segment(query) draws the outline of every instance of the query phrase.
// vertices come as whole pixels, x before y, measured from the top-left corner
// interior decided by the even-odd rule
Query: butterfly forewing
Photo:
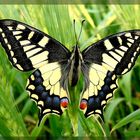
[[[67,95],[68,97],[67,84],[67,79],[64,80],[65,75],[67,72],[68,63],[67,63],[70,56],[70,52],[64,46],[54,39],[46,34],[30,26],[20,22],[12,20],[0,20],[0,40],[3,47],[7,53],[9,59],[14,66],[18,69],[22,71],[25,71],[34,70],[34,71],[30,76],[28,80],[27,89],[29,91],[31,99],[33,99],[37,104],[40,109],[41,114],[40,121],[46,114],[51,113],[58,114],[58,115],[62,114],[63,108],[67,107],[68,100]],[[64,72],[65,69],[65,73]]]
[[[121,75],[124,74],[130,70],[135,63],[135,61],[138,56],[140,52],[140,30],[132,30],[134,31],[129,31],[116,34],[105,38],[90,46],[82,52],[83,59],[84,63],[82,63],[82,71],[85,77],[85,87],[83,91],[82,98],[80,106],[80,108],[84,110],[85,116],[87,117],[93,114],[98,114],[102,116],[103,110],[108,100],[108,99],[112,98],[114,90],[117,88],[116,79],[117,81],[117,75]]]

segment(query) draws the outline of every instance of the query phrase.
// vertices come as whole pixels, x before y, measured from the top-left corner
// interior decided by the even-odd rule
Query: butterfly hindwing
[[[121,75],[127,73],[132,67],[135,63],[135,61],[140,53],[140,30],[134,30],[132,31],[128,31],[116,34],[105,38],[90,46],[82,52],[83,59],[84,63],[82,65],[82,71],[85,77],[85,87],[83,91],[80,107],[84,110],[85,116],[87,117],[93,114],[98,114],[102,117],[103,110],[108,100],[108,99],[112,98],[114,90],[118,87],[116,82],[117,78],[117,75]]]
[[[63,111],[63,109],[67,107],[68,101],[68,94],[67,96],[68,91],[67,91],[66,87],[61,86],[61,73],[59,65],[58,67],[57,65],[56,69],[51,69],[45,73],[42,74],[42,71],[39,69],[35,70],[30,76],[28,80],[27,88],[26,88],[29,92],[31,100],[32,98],[37,104],[37,105],[40,109],[40,121],[41,121],[43,117],[47,114],[53,113],[54,114],[61,115]],[[66,103],[66,105],[61,105],[64,103]]]
[[[18,69],[22,71],[27,71],[32,70],[34,71],[30,76],[28,80],[27,89],[30,93],[30,98],[34,100],[37,104],[40,109],[41,114],[40,121],[46,114],[51,113],[58,114],[58,115],[62,114],[62,108],[65,108],[68,102],[67,79],[64,78],[67,73],[66,68],[68,64],[67,63],[68,60],[70,56],[70,51],[66,49],[63,45],[51,37],[44,33],[30,26],[20,22],[13,20],[0,20],[0,40],[3,47],[8,55],[8,57],[12,64]]]

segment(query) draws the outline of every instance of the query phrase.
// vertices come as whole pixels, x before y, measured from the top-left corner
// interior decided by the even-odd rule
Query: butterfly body
[[[7,54],[10,61],[14,67],[22,71],[32,71],[32,74],[29,76],[26,89],[29,93],[30,98],[35,101],[40,110],[40,122],[44,116],[48,114],[54,114],[61,115],[66,107],[67,107],[69,102],[68,81],[71,86],[76,86],[81,71],[84,78],[84,87],[81,96],[80,107],[83,111],[86,117],[96,114],[102,116],[104,107],[105,107],[109,99],[113,97],[113,93],[117,86],[117,76],[124,74],[131,70],[136,60],[140,53],[140,30],[132,30],[118,33],[107,37],[90,45],[86,49],[81,52],[77,44],[75,46],[71,52],[62,44],[47,34],[24,23],[17,21],[9,19],[0,20],[0,41]]]
[[[70,67],[69,78],[69,83],[71,86],[75,86],[76,85],[79,78],[79,76],[81,72],[81,68],[82,56],[80,50],[80,48],[76,45],[73,50],[71,56],[70,61],[69,59],[70,63],[70,65],[71,69]]]

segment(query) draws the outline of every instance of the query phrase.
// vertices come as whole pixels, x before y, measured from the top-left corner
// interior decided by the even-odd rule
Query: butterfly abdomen
[[[75,47],[72,53],[71,60],[71,68],[69,74],[69,82],[71,86],[75,86],[77,83],[79,78],[80,68],[80,60],[78,46],[75,46]]]

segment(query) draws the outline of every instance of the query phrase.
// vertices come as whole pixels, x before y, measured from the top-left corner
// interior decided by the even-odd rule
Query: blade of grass
[[[125,117],[121,120],[114,126],[113,127],[111,131],[112,132],[117,129],[129,123],[138,119],[140,119],[140,109],[137,110],[133,112],[127,116]]]
[[[120,102],[121,104],[121,102],[125,100],[122,98],[116,98],[118,99],[113,99],[107,107],[104,114],[105,119],[105,123],[106,121],[108,123],[111,119],[111,117],[114,112],[114,111]]]

